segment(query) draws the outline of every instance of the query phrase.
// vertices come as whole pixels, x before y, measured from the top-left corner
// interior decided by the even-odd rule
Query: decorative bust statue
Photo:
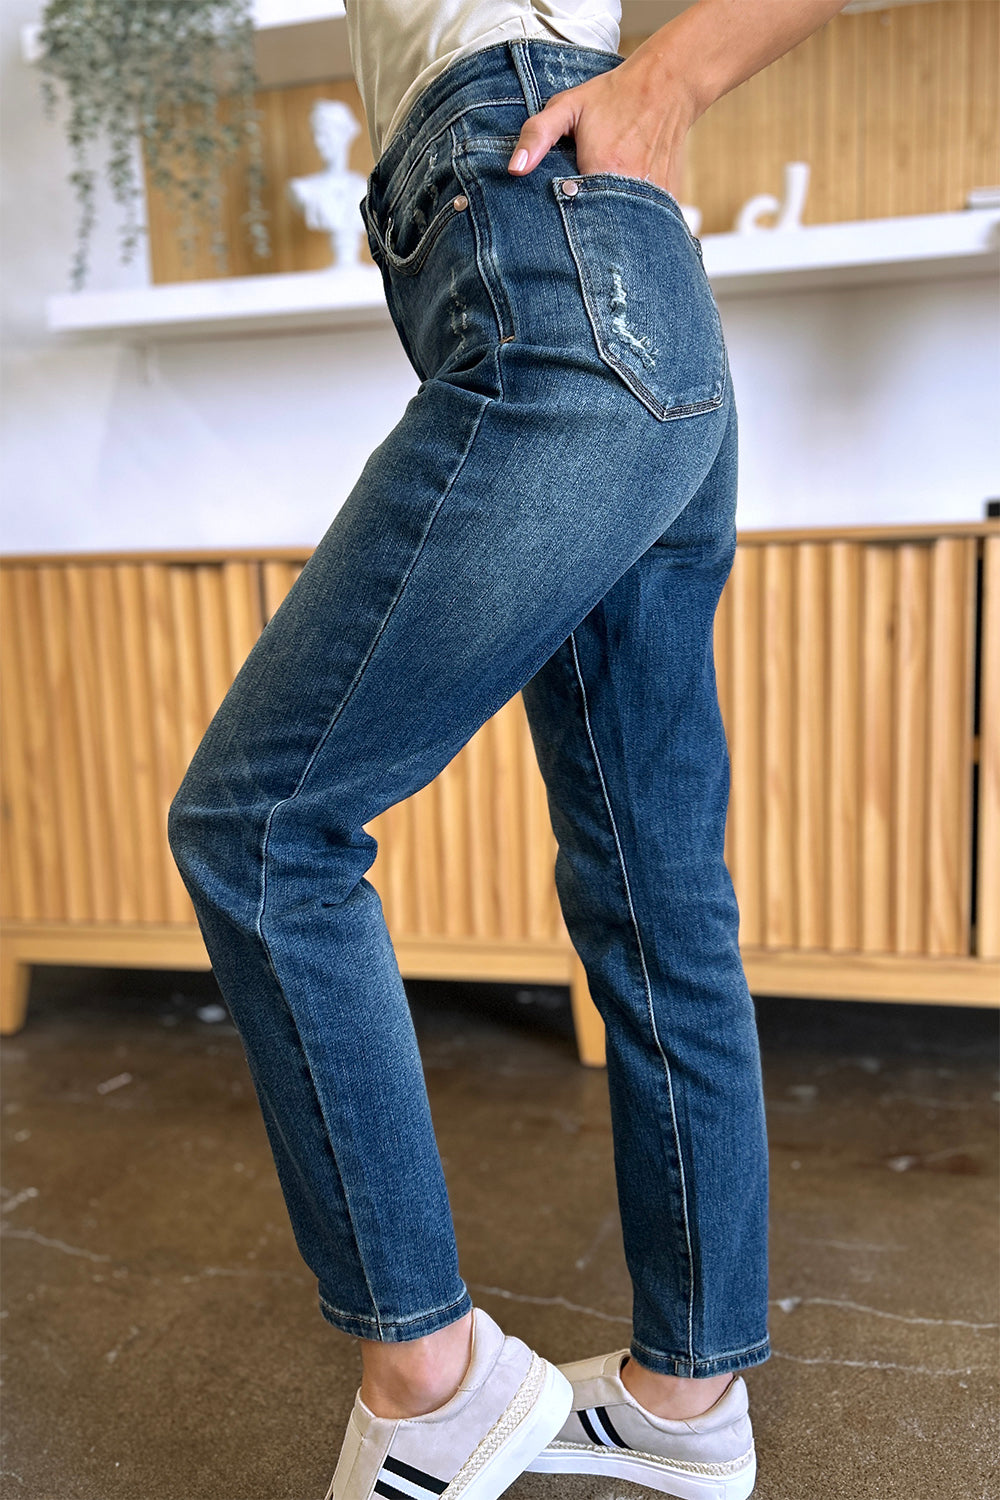
[[[331,236],[332,262],[339,266],[358,264],[360,239],[365,230],[358,207],[367,187],[365,176],[347,169],[348,148],[362,127],[348,105],[336,100],[322,99],[316,101],[311,109],[310,122],[315,144],[326,165],[325,171],[290,179],[287,186],[289,198],[303,212],[307,228],[325,231]]]

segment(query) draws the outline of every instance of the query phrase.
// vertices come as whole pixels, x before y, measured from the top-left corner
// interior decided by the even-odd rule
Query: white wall
[[[316,543],[347,494],[369,453],[396,421],[417,382],[390,326],[331,333],[163,343],[150,372],[130,345],[67,346],[44,328],[44,297],[67,289],[75,221],[60,120],[44,120],[37,71],[20,57],[19,26],[39,18],[37,2],[8,0],[0,16],[0,82],[4,188],[0,369],[2,373],[0,543],[5,553]],[[720,299],[741,419],[741,524],[746,527],[979,519],[986,496],[1000,495],[1000,460],[994,435],[1000,402],[995,287],[980,280]],[[117,260],[118,209],[102,199],[88,288],[135,286],[148,279],[142,255],[130,268]]]
[[[740,524],[745,527],[915,523],[983,519],[985,498],[1000,497],[1000,374],[996,282],[980,277],[720,299],[740,420]]]

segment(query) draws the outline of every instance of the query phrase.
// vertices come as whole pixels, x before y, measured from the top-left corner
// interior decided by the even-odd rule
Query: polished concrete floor
[[[321,1500],[359,1375],[355,1344],[318,1318],[314,1282],[296,1254],[240,1044],[208,975],[43,969],[35,970],[27,1027],[4,1045],[4,1124],[3,1497],[41,1500]],[[760,1457],[756,1500],[995,1500],[997,1494],[997,1021],[990,1011],[763,1000],[759,1004],[772,1154],[772,1360],[747,1375]],[[629,1333],[629,1293],[615,1205],[606,1077],[577,1065],[564,990],[411,983],[411,994],[454,1211],[463,1272],[475,1298],[510,1330],[558,1361],[625,1346]],[[513,1500],[635,1500],[647,1493],[621,1482],[526,1475],[508,1491]]]

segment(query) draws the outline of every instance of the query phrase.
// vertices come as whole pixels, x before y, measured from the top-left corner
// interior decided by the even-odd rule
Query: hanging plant
[[[40,36],[43,99],[47,116],[53,118],[60,84],[68,100],[66,131],[72,157],[70,177],[79,209],[75,252],[69,279],[76,290],[85,282],[95,216],[95,172],[88,155],[101,136],[106,139],[105,172],[115,200],[125,211],[120,243],[122,263],[130,262],[146,225],[139,223],[138,205],[144,196],[135,171],[135,142],[141,144],[149,179],[178,213],[181,250],[187,259],[194,249],[198,223],[208,226],[214,258],[221,271],[226,267],[226,241],[222,219],[222,172],[238,150],[247,147],[247,210],[241,216],[256,256],[271,255],[262,202],[264,175],[258,112],[254,100],[256,82],[250,0],[49,0],[43,11]]]

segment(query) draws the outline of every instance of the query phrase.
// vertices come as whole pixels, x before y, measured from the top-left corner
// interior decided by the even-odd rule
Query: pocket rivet
[[[574,180],[563,181],[562,187],[563,195],[573,197],[579,192],[580,184]]]
[[[453,208],[457,211],[465,210],[468,206],[469,202],[468,197],[463,194],[455,197],[453,201]]]

